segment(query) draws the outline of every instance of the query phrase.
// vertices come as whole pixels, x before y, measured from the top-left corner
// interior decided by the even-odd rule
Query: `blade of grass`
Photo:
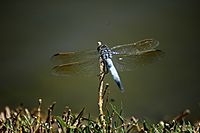
[[[79,119],[83,116],[83,111],[84,113],[85,108],[83,108],[78,115],[72,122],[72,125]]]
[[[110,105],[112,109],[121,121],[123,123],[124,123],[124,119],[116,109],[114,106],[114,104],[113,106],[111,102]]]

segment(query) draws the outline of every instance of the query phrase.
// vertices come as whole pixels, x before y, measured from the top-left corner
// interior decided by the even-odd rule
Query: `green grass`
[[[37,132],[49,132],[80,133],[91,133],[95,132],[99,133],[103,132],[102,124],[98,116],[95,120],[91,119],[90,114],[84,114],[84,108],[78,113],[73,113],[69,107],[66,107],[61,116],[57,116],[52,114],[54,109],[55,103],[49,106],[47,115],[40,113],[46,110],[41,110],[42,102],[39,98],[39,104],[35,111],[30,111],[25,108],[19,107],[12,111],[9,107],[5,107],[5,111],[0,113],[0,132],[28,132],[32,133]],[[134,117],[128,118],[124,118],[121,113],[122,113],[122,109],[117,109],[114,105],[110,103],[108,99],[104,102],[104,109],[106,125],[106,132],[111,133],[128,133],[135,132],[144,133],[163,133],[161,132],[170,133],[177,133],[181,132],[192,133],[199,133],[200,123],[193,124],[184,118],[189,114],[188,110],[181,114],[177,116],[174,120],[166,122],[162,121],[158,123],[149,123],[144,120],[140,120]]]

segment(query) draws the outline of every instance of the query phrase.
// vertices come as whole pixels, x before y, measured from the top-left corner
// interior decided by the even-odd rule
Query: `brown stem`
[[[103,63],[101,56],[99,60],[100,73],[99,82],[100,80],[98,91],[98,102],[100,117],[100,121],[103,127],[103,132],[106,133],[106,127],[105,116],[103,110],[103,80],[105,75],[104,68],[105,66],[104,61]]]

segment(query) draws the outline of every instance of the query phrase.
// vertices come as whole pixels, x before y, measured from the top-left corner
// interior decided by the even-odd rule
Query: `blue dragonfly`
[[[118,71],[129,71],[138,66],[142,65],[149,64],[159,59],[163,53],[163,52],[155,48],[159,47],[158,46],[160,42],[154,39],[145,39],[143,40],[127,44],[123,44],[117,45],[111,48],[101,42],[98,42],[98,45],[97,50],[88,50],[73,52],[64,52],[58,53],[52,56],[52,61],[56,64],[53,68],[53,74],[58,75],[66,76],[70,75],[81,74],[90,75],[94,73],[98,74],[98,65],[99,57],[101,57],[104,63],[106,68],[111,74],[114,80],[122,92],[124,91],[124,88],[121,81]]]

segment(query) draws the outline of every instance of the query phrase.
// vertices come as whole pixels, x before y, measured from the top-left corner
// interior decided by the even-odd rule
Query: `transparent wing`
[[[93,59],[93,60],[82,62],[75,62],[64,64],[57,65],[53,67],[52,72],[55,75],[67,76],[78,75],[83,75],[87,76],[94,75],[98,75],[98,59]]]
[[[145,39],[134,43],[126,44],[118,45],[111,48],[112,52],[113,50],[113,55],[139,55],[147,52],[154,51],[155,51],[155,48],[159,45],[159,41],[152,39]]]
[[[151,51],[143,52],[142,54],[136,55],[117,55],[113,56],[113,60],[114,64],[119,71],[130,71],[136,69],[138,67],[144,66],[150,64],[154,63],[160,60],[161,60],[164,55],[164,54],[165,53],[160,50],[155,50]]]
[[[98,59],[98,54],[96,50],[92,50],[86,51],[87,50],[83,51],[75,52],[70,52],[60,53],[53,55],[51,59],[54,64],[57,64],[53,67],[52,72],[55,75],[60,75],[64,76],[80,74],[88,75],[95,74],[97,75],[98,73],[98,65],[97,67]]]
[[[51,59],[54,64],[66,64],[76,62],[85,62],[95,59],[93,58],[98,58],[98,54],[97,50],[86,50],[84,51],[72,52],[68,52],[58,53],[52,56]]]

